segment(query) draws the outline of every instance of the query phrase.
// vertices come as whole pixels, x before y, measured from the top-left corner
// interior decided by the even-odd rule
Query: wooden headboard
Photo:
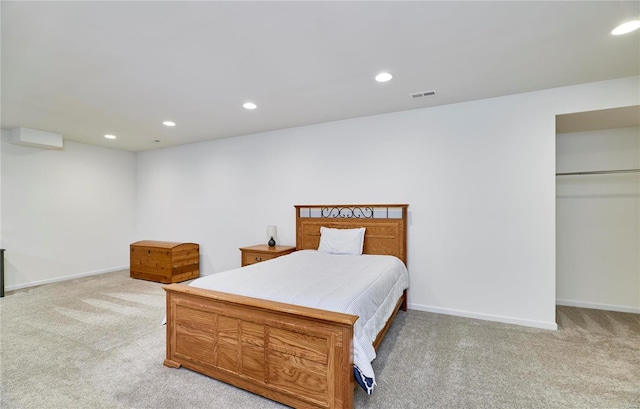
[[[394,255],[407,264],[407,212],[408,204],[367,204],[363,205],[296,205],[296,250],[312,249],[317,251],[320,240],[320,226],[334,228],[355,228],[366,227],[363,254]]]

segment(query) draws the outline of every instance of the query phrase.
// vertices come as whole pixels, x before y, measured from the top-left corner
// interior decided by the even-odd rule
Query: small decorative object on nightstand
[[[240,248],[241,254],[241,264],[243,267],[249,265],[272,259],[292,253],[296,250],[296,246],[285,246],[279,245],[269,246],[265,244]]]
[[[277,237],[277,226],[273,225],[268,225],[267,228],[267,237],[269,237],[268,246],[273,248],[276,244],[275,237]]]

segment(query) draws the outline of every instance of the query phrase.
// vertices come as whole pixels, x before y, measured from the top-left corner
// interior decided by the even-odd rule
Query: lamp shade
[[[277,226],[273,225],[268,225],[267,228],[267,236],[269,240],[269,244],[270,246],[274,246],[275,244],[275,240],[277,236]]]

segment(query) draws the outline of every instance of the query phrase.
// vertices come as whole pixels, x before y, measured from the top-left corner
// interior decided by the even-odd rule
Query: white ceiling
[[[62,134],[66,140],[137,151],[317,123],[479,99],[640,74],[640,31],[616,38],[608,33],[618,24],[640,16],[640,1],[498,2],[266,2],[23,2],[1,1],[1,43],[1,128],[28,127]],[[389,83],[376,83],[372,78],[383,69],[395,74]],[[413,100],[409,94],[436,89],[437,95]],[[242,109],[242,103],[251,100],[259,105],[253,112]],[[170,119],[178,124],[173,128],[164,127],[161,122]],[[112,141],[102,137],[109,132],[119,137]]]

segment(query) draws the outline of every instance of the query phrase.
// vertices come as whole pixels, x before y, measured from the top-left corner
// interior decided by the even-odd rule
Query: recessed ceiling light
[[[640,20],[633,20],[622,24],[618,26],[613,30],[611,32],[612,35],[620,35],[625,34],[631,32],[640,28]]]
[[[107,134],[103,136],[106,138],[109,139],[116,139],[116,136],[111,134]]]
[[[375,78],[376,81],[381,82],[386,82],[392,79],[393,78],[392,74],[385,72],[381,72],[383,73],[379,73]]]
[[[245,109],[252,110],[257,108],[257,105],[255,103],[249,102],[247,102],[243,104],[243,106]]]
[[[169,121],[165,121],[164,120],[163,125],[170,127],[172,127],[176,125],[175,122]]]

